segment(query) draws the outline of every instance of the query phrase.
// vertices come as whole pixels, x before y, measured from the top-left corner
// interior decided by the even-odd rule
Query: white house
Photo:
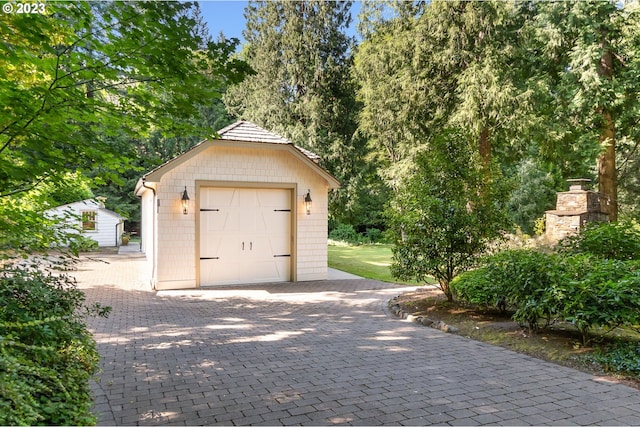
[[[105,208],[103,200],[99,199],[88,199],[56,207],[45,211],[46,215],[57,217],[66,217],[70,223],[76,222],[83,235],[97,242],[99,247],[111,247],[120,245],[120,238],[124,230],[124,224],[125,218],[114,212]]]
[[[318,156],[250,122],[239,121],[219,131],[219,137],[202,141],[190,150],[147,173],[138,181],[135,192],[142,202],[141,249],[147,256],[152,286],[156,289],[176,289],[235,284],[320,280],[327,278],[327,246],[328,190],[341,186],[337,180],[318,164]]]

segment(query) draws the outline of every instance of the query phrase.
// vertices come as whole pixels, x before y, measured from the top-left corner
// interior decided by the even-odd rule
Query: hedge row
[[[82,311],[87,309],[84,305],[84,294],[76,288],[74,279],[65,275],[56,275],[42,271],[35,266],[27,267],[6,267],[0,271],[0,425],[93,425],[97,421],[91,412],[92,400],[89,385],[90,378],[97,370],[99,358],[95,343],[82,318]],[[95,314],[106,315],[109,309],[96,306],[93,310]]]
[[[559,320],[572,322],[579,329],[585,344],[588,340],[589,331],[596,326],[611,328],[622,326],[636,326],[640,324],[640,233],[635,223],[618,223],[590,227],[578,236],[561,243],[559,253],[548,254],[529,249],[504,251],[489,257],[481,268],[459,275],[450,285],[457,298],[473,303],[497,306],[504,310],[510,308],[515,311],[513,319],[526,325],[531,329],[538,329],[543,323],[547,325]]]

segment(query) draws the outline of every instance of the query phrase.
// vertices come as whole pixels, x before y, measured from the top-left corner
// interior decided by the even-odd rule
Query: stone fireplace
[[[586,179],[569,179],[569,191],[557,193],[557,202],[555,210],[546,211],[546,236],[550,241],[557,242],[566,236],[578,233],[580,229],[590,222],[599,221],[608,221],[608,215],[600,210],[600,197],[599,193],[586,189],[592,180]]]

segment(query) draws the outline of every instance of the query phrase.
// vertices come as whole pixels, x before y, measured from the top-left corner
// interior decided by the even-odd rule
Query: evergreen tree
[[[357,75],[361,83],[359,95],[364,105],[360,118],[360,129],[376,143],[402,175],[404,159],[410,159],[415,151],[426,144],[444,129],[455,128],[462,130],[466,140],[475,142],[483,164],[490,165],[494,146],[504,154],[518,142],[514,137],[529,111],[526,105],[532,101],[527,93],[518,86],[520,81],[511,66],[520,59],[521,52],[518,48],[519,15],[513,3],[501,2],[458,2],[434,1],[427,5],[407,8],[395,18],[385,22],[361,44],[355,59]]]
[[[548,126],[554,134],[569,136],[569,143],[587,152],[594,161],[599,191],[602,196],[602,210],[608,213],[610,220],[615,221],[618,215],[618,177],[616,163],[619,147],[623,150],[621,154],[629,159],[627,149],[635,146],[631,141],[638,141],[637,124],[639,113],[636,93],[640,92],[640,68],[637,59],[639,54],[638,35],[640,24],[637,2],[586,1],[578,2],[538,3],[535,26],[538,32],[541,60],[549,66],[539,68],[541,73],[550,73],[546,90],[555,107],[553,114],[547,115]]]
[[[352,2],[311,0],[307,1],[262,1],[250,2],[245,12],[247,26],[244,35],[246,43],[241,55],[256,72],[237,87],[230,87],[224,99],[230,114],[253,122],[286,137],[295,143],[316,153],[322,158],[323,165],[342,182],[344,188],[332,194],[331,215],[334,220],[358,224],[374,221],[369,214],[370,208],[379,213],[382,204],[375,201],[365,209],[364,187],[374,185],[372,164],[365,161],[366,149],[365,140],[355,134],[356,126],[355,117],[359,107],[354,98],[355,89],[350,74],[350,48],[355,40],[344,33],[351,21],[350,8]]]

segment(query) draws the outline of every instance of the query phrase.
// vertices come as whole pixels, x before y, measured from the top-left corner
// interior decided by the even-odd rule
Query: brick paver
[[[248,286],[197,291],[144,291],[143,257],[132,254],[105,256],[83,262],[76,275],[89,300],[113,306],[111,317],[88,320],[102,357],[99,382],[94,385],[95,403],[101,425],[430,425],[640,425],[640,391],[619,384],[503,349],[397,319],[385,311],[386,302],[406,288],[369,280],[352,280]]]

